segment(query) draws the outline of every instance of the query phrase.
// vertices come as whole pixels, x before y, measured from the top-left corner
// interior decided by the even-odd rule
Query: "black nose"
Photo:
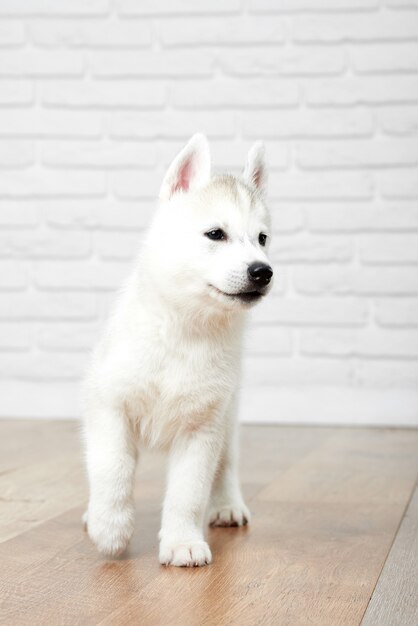
[[[273,274],[272,268],[268,265],[264,263],[259,262],[255,262],[248,266],[248,274],[252,282],[259,286],[263,286],[267,285],[270,281]]]

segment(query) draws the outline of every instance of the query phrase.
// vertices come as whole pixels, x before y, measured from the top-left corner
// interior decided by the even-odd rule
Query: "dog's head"
[[[273,271],[270,265],[267,254],[271,235],[269,214],[265,202],[265,194],[267,178],[263,144],[257,143],[250,149],[242,178],[229,175],[211,176],[209,145],[205,136],[198,134],[193,136],[169,167],[160,190],[160,205],[151,227],[147,241],[147,257],[153,279],[166,296],[185,306],[195,304],[209,304],[229,310],[247,308],[263,298],[271,288]]]

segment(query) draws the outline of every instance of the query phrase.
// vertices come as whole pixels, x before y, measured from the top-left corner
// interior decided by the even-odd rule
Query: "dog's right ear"
[[[202,134],[197,133],[193,136],[173,161],[166,174],[161,187],[159,197],[163,200],[168,200],[175,194],[179,192],[186,192],[190,190],[196,189],[204,185],[209,181],[211,164],[210,163],[210,154],[209,145],[206,137]]]

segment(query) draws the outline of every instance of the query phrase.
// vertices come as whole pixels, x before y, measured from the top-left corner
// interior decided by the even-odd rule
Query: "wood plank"
[[[156,559],[157,537],[159,511],[156,507],[146,506],[141,515],[139,530],[127,554],[121,559],[112,561],[101,557],[81,529],[81,518],[82,508],[77,508],[43,524],[1,545],[0,552],[2,565],[0,577],[0,621],[2,625],[19,626],[29,624],[96,624],[104,617],[138,594],[140,590],[158,571],[158,563]]]
[[[334,435],[326,439],[317,447],[304,456],[300,461],[293,464],[277,480],[273,480],[258,496],[260,500],[274,501],[309,502],[307,501],[326,502],[376,503],[397,502],[405,505],[411,494],[418,471],[418,432],[413,430],[370,429],[366,430],[356,429],[335,429]]]
[[[322,626],[340,624],[358,624],[391,542],[398,519],[397,514],[389,507],[368,506],[359,511],[348,505],[311,505],[307,508],[292,504],[263,503],[258,505],[257,514],[251,529],[217,529],[210,532],[210,539],[215,560],[211,567],[198,572],[164,569],[135,597],[100,623],[107,626],[139,623],[152,624],[227,624],[247,625],[260,624],[317,624]]]
[[[254,516],[249,528],[213,529],[208,532],[215,563],[204,569],[163,568],[157,562],[161,501],[164,485],[164,463],[159,456],[143,454],[136,491],[137,525],[132,544],[124,557],[113,561],[102,558],[81,531],[80,518],[83,506],[74,507],[72,498],[86,497],[75,425],[53,440],[59,445],[60,436],[66,436],[75,455],[42,456],[49,427],[39,425],[44,437],[36,436],[38,452],[30,451],[30,464],[21,456],[13,493],[17,496],[36,490],[53,506],[56,500],[64,510],[44,520],[47,508],[39,507],[37,525],[0,544],[0,623],[4,626],[57,624],[70,625],[182,624],[297,625],[359,624],[365,611],[404,512],[416,478],[418,435],[417,431],[319,428],[247,427],[243,429],[242,464],[244,487]],[[11,512],[18,526],[25,513],[25,506]],[[49,478],[49,474],[67,477],[66,471],[74,473],[74,482]],[[2,430],[14,438],[13,425]],[[38,474],[29,475],[35,466]]]
[[[103,625],[144,622],[163,625],[165,616],[170,616],[171,623],[204,624],[316,624],[320,625],[359,624],[395,534],[417,475],[416,448],[418,440],[417,433],[406,431],[349,431],[336,429],[332,437],[325,437],[302,458],[296,458],[285,471],[255,496],[252,507],[254,514],[253,524],[246,532],[222,531],[211,533],[215,564],[197,577],[191,594],[182,575],[170,571],[154,578],[138,596],[102,621]]]
[[[362,626],[373,626],[390,624],[392,626],[416,626],[418,622],[418,488],[416,488],[413,496],[404,517],[373,594],[362,622]]]
[[[87,500],[87,489],[84,469],[82,465],[81,441],[79,435],[79,426],[75,421],[0,420],[0,519],[0,542],[11,538],[35,526],[79,505]],[[327,436],[319,433],[306,435],[303,431],[296,436],[294,430],[284,428],[279,446],[280,454],[271,446],[277,438],[268,436],[275,428],[260,429],[249,427],[244,429],[244,445],[263,446],[263,460],[257,455],[248,455],[243,467],[243,479],[248,482],[247,493],[251,495],[258,492],[263,486],[271,470],[273,460],[276,469],[286,468],[290,462],[304,454],[314,446],[317,437]],[[155,485],[144,481],[152,477],[163,482],[165,464],[161,455],[144,452],[139,465],[136,488],[137,494],[146,488],[153,490]],[[162,487],[159,492],[162,499]]]
[[[25,465],[58,458],[63,455],[79,455],[80,448],[79,425],[73,420],[40,420],[0,419],[0,474]]]
[[[69,457],[64,457],[58,460],[28,465],[3,474],[0,478],[0,542],[10,539],[80,504],[86,500],[86,493],[84,473],[79,460]]]
[[[73,421],[0,420],[0,541],[5,541],[69,509],[81,504],[86,497],[84,473],[82,466],[78,424]]]

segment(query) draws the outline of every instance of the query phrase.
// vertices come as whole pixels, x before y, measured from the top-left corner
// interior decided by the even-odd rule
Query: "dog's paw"
[[[228,505],[215,506],[210,509],[209,522],[210,526],[217,527],[246,526],[250,521],[251,515],[249,510],[243,502],[239,503],[232,503]]]
[[[101,553],[107,556],[116,557],[124,552],[132,536],[134,528],[134,516],[133,509],[128,508],[120,511],[101,512],[97,514],[91,511],[83,516],[83,522],[90,538]]]
[[[198,541],[179,543],[172,543],[162,541],[160,545],[159,558],[160,563],[164,565],[171,565],[181,567],[199,567],[211,563],[212,557],[208,544],[204,541]]]

